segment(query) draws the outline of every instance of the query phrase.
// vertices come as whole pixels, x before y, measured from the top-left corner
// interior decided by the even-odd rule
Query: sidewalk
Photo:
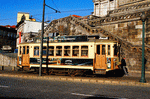
[[[91,83],[109,84],[116,85],[120,85],[135,86],[150,87],[150,75],[149,73],[145,74],[146,83],[143,83],[139,82],[140,78],[141,78],[141,74],[137,72],[136,73],[134,72],[130,72],[128,76],[118,77],[77,77],[63,76],[47,75],[40,76],[37,74],[35,74],[27,72],[24,73],[15,71],[1,71],[0,69],[0,77],[15,77],[29,79],[33,79],[48,80],[70,81],[76,82]]]

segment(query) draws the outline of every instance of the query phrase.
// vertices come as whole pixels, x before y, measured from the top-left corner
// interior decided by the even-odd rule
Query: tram
[[[43,43],[43,47],[42,66],[42,70],[46,70],[51,74],[57,72],[64,72],[70,75],[85,74],[83,75],[90,74],[103,74],[112,73],[119,76],[123,76],[123,73],[120,72],[121,69],[119,67],[120,64],[117,49],[117,42],[108,40],[106,39],[94,39],[96,40],[72,41],[62,41],[56,40],[45,42]],[[18,55],[17,66],[22,68],[22,69],[26,68],[33,69],[37,70],[40,66],[40,40],[39,42],[29,43],[22,43],[18,45]]]

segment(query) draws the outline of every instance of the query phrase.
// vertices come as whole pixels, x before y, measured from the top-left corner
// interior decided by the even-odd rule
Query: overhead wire
[[[80,10],[75,10],[65,11],[61,11],[61,13],[65,13],[72,12],[85,11],[92,10],[94,9],[84,9]],[[4,21],[5,20],[5,21],[15,19],[17,18],[8,18],[10,19],[0,19],[0,21]],[[57,6],[56,5],[53,0],[52,1],[54,5],[55,5],[58,10],[59,10]],[[34,14],[36,15],[31,15],[34,16],[43,15],[41,14]],[[48,14],[53,14],[57,12],[52,12],[50,13],[45,13]],[[139,3],[135,6],[137,6],[141,3],[137,2]],[[103,9],[108,9],[106,8],[100,8]],[[39,18],[38,20],[40,20]]]
[[[56,5],[53,0],[52,1],[56,8],[60,11],[59,9]]]
[[[78,10],[71,10],[65,11],[61,11],[61,13],[65,13],[74,12],[78,12],[85,11],[94,10],[92,9],[80,9]],[[11,18],[7,19],[0,19],[0,21],[5,21],[14,19],[16,18]],[[32,17],[38,16],[43,14],[36,14],[31,16],[34,16]],[[52,12],[50,13],[45,13],[48,14],[55,14],[57,12]],[[53,0],[52,0],[57,9],[59,10],[57,6],[56,5]],[[108,9],[106,8],[100,8],[103,9]],[[38,20],[40,20],[39,18]],[[138,4],[139,4],[139,3],[138,2]],[[137,6],[138,6],[138,5],[137,4]]]
[[[82,9],[78,10],[71,10],[65,11],[61,11],[61,13],[65,13],[74,12],[87,11],[92,10],[94,9]],[[8,20],[17,19],[15,18],[11,18],[7,19],[0,19],[0,21]],[[33,17],[38,16],[43,14],[35,14],[31,16]],[[57,12],[52,12],[50,13],[45,13],[48,14],[55,14]],[[41,19],[35,18],[39,20]]]

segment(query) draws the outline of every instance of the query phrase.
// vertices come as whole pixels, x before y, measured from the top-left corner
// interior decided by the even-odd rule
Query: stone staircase
[[[141,57],[142,50],[141,45],[141,37],[138,36],[141,35],[142,29],[137,27],[140,27],[142,24],[140,18],[141,15],[144,10],[146,14],[147,13],[149,19],[150,8],[150,4],[149,2],[147,3],[141,4],[138,6],[127,7],[119,9],[114,10],[109,12],[109,16],[101,18],[97,17],[91,15],[83,18],[79,18],[71,16],[70,16],[56,20],[53,20],[45,30],[45,34],[49,33],[53,33],[59,31],[57,27],[61,22],[66,23],[67,27],[70,28],[73,26],[73,29],[69,31],[70,33],[70,35],[93,35],[102,34],[108,37],[112,40],[118,41],[118,42],[121,46],[121,56],[125,56],[127,64],[131,70],[140,70],[142,62]],[[145,43],[145,57],[147,61],[146,66],[146,70],[150,70],[150,61],[149,57],[150,53],[150,48],[149,43]],[[149,24],[146,24],[148,28],[150,26]],[[149,31],[145,31],[147,32],[148,35],[149,33]],[[132,9],[132,11],[129,11],[129,9]],[[149,20],[146,22],[149,23]],[[80,30],[81,32],[78,31]]]

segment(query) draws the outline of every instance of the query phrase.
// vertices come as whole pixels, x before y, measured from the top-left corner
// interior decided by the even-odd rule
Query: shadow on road
[[[34,98],[29,98],[17,97],[0,97],[0,99],[32,99]]]

